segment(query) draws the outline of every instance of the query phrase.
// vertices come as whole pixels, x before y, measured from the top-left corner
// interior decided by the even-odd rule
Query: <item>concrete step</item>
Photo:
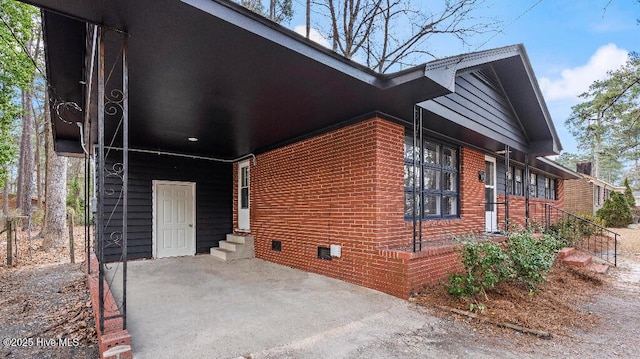
[[[575,248],[571,247],[564,247],[566,248],[562,248],[558,253],[558,258],[562,259],[568,257],[572,255],[576,252]]]
[[[224,260],[231,259],[227,257],[229,256],[230,258],[232,252],[228,250],[220,248],[215,248],[215,247],[210,249],[210,254],[213,256],[221,259]]]
[[[219,241],[219,247],[215,247],[210,250],[211,255],[224,260],[255,258],[255,253],[254,240],[252,236],[248,235],[241,235],[229,234],[227,236],[227,240]]]
[[[222,240],[224,241],[219,241],[219,248],[225,249],[234,252],[238,250],[238,247],[245,245],[243,244],[237,243],[226,241],[228,240]]]
[[[253,245],[254,241],[254,240],[253,236],[249,235],[228,234],[226,236],[226,241],[234,243],[245,244],[249,244]]]
[[[221,248],[211,248],[210,253],[213,256],[226,261],[226,260],[241,259],[240,255],[236,252]]]
[[[571,255],[562,259],[562,262],[568,265],[576,266],[581,267],[585,267],[589,265],[592,261],[592,257],[589,255],[582,254],[578,253],[575,253]]]

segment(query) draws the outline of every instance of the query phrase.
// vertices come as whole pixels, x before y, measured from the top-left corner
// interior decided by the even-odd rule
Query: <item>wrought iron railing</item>
[[[617,255],[619,234],[599,225],[594,222],[549,204],[545,204],[545,230],[561,237],[570,242],[572,246],[589,253],[617,267]]]

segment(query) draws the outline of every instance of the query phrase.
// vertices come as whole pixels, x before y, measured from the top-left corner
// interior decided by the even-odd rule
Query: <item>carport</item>
[[[193,257],[168,258],[149,261],[134,261],[129,263],[128,279],[130,288],[127,298],[129,325],[135,359],[172,358],[271,358],[275,359],[328,358],[455,358],[464,357],[487,358],[517,358],[518,354],[505,352],[469,330],[468,326],[434,317],[426,308],[386,294],[342,281],[257,259],[251,259],[222,262],[206,254]],[[109,265],[111,275],[120,268],[116,263]],[[112,287],[117,298],[122,288]]]
[[[127,295],[128,329],[132,337],[132,346],[136,358],[235,358],[249,355],[253,358],[266,357],[324,358],[394,356],[402,356],[403,351],[389,346],[390,354],[379,347],[386,342],[394,342],[399,336],[429,328],[430,346],[445,339],[442,321],[426,314],[423,308],[383,293],[345,282],[256,259],[223,262],[206,255],[130,262],[128,270],[128,285],[131,289]],[[433,347],[428,352],[434,357],[446,357],[450,349]],[[122,268],[115,263],[110,266],[109,277]],[[117,284],[112,289],[117,299],[121,294],[121,288]],[[419,346],[410,350],[425,349]]]

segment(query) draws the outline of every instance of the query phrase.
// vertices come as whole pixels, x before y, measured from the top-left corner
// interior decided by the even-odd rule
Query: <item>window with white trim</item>
[[[537,178],[537,174],[535,173],[531,173],[530,171],[529,178],[529,183],[530,197],[534,198],[538,197]]]
[[[545,180],[545,199],[554,200],[558,199],[557,198],[556,193],[556,181],[555,179],[546,177]]]
[[[513,194],[520,196],[524,195],[524,188],[523,183],[524,185],[523,177],[524,179],[523,173],[523,169],[519,168],[514,168],[514,185],[515,193]]]

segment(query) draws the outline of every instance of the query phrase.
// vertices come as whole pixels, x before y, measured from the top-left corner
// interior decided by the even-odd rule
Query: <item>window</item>
[[[458,206],[459,202],[459,167],[458,148],[444,144],[428,139],[424,141],[422,157],[414,173],[414,156],[419,156],[419,148],[413,148],[413,136],[406,136],[405,142],[404,171],[405,195],[405,217],[413,218],[414,199],[420,219],[456,217],[459,212]]]
[[[514,167],[513,166],[508,168],[506,175],[507,191],[508,195],[513,195],[524,196],[524,170],[520,168]]]
[[[240,182],[241,180],[240,186],[240,190],[241,194],[240,199],[240,208],[245,209],[249,209],[249,166],[244,166],[246,167],[241,167]]]
[[[529,185],[530,193],[530,197],[535,198],[538,196],[537,179],[537,174],[533,173],[530,173],[529,180],[530,180]]]
[[[600,186],[596,185],[596,198],[595,202],[597,206],[600,206],[601,204],[602,192],[601,194],[602,188]]]
[[[506,172],[506,181],[507,185],[506,186],[506,193],[510,195],[514,194],[513,193],[513,167],[509,167]]]
[[[545,199],[556,200],[556,183],[555,179],[549,178],[545,178]]]
[[[514,185],[515,193],[513,194],[520,196],[524,195],[523,182],[523,170],[520,168],[514,168]]]

